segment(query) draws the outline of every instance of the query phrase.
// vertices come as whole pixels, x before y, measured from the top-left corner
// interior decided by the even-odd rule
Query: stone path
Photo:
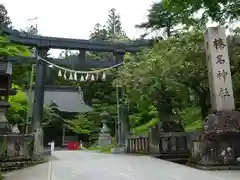
[[[240,171],[203,171],[161,160],[145,156],[116,155],[108,154],[104,154],[88,151],[56,151],[53,155],[53,160],[48,163],[42,164],[29,168],[5,174],[5,179],[8,180],[75,180],[204,180],[237,180],[240,176]],[[52,170],[52,176],[49,175]]]

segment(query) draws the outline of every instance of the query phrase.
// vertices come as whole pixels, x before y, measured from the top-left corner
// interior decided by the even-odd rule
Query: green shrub
[[[153,119],[145,124],[142,125],[132,129],[131,132],[131,134],[135,135],[139,134],[144,135],[148,135],[149,129],[153,127],[158,124],[159,120],[157,118],[153,118]]]

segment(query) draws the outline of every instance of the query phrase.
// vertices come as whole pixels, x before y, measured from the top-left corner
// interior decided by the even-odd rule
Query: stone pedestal
[[[222,111],[214,114],[209,115],[205,122],[204,131],[200,139],[193,141],[192,146],[190,162],[196,164],[201,168],[216,169],[227,169],[231,168],[240,169],[240,112],[236,111]]]
[[[0,111],[0,134],[7,134],[11,133],[11,128],[10,124],[9,124],[5,114],[6,114],[5,109],[1,108]]]
[[[44,147],[43,149],[43,132],[42,128],[40,128],[38,129],[33,133],[34,137],[34,154],[37,155],[37,156],[42,155]]]

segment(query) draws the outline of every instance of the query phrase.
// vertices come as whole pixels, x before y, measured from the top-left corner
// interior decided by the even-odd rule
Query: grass
[[[117,147],[117,145],[111,144],[113,145],[104,146],[106,147],[93,146],[88,148],[87,150],[91,150],[96,151],[103,153],[108,153],[106,154],[111,153],[111,149],[115,147]]]
[[[141,135],[145,136],[148,135],[149,129],[155,126],[159,121],[157,118],[155,119],[153,119],[147,123],[142,125],[135,128],[132,128],[131,130],[131,134],[137,135]]]
[[[198,130],[198,129],[202,129],[203,125],[203,121],[199,120],[197,120],[195,121],[190,124],[186,125],[185,130],[187,132],[192,132]]]
[[[97,145],[96,144],[91,146],[92,147],[86,148],[84,148],[84,150],[88,150],[97,151],[103,153],[111,153],[111,149],[119,146],[116,141],[116,138],[114,137],[112,137],[112,144],[110,145],[104,146],[106,147],[101,147]]]
[[[201,119],[200,109],[198,108],[187,108],[182,112],[181,113],[181,119],[182,117],[184,127],[186,132],[193,132],[197,130],[202,129],[203,125],[203,121]],[[149,130],[151,128],[155,126],[159,121],[158,119],[153,119],[147,123],[137,127],[131,129],[131,134],[134,136],[138,135],[139,136],[148,136]]]

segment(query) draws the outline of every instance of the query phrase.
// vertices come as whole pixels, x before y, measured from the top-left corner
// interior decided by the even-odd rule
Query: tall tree
[[[24,30],[20,30],[23,32],[27,35],[38,35],[38,30],[36,26],[31,25],[31,26],[28,27]]]
[[[121,22],[120,15],[117,13],[115,8],[111,8],[113,9],[110,9],[108,16],[107,24],[107,28],[109,35],[114,37],[119,36],[124,36],[125,34],[125,32],[123,31]]]
[[[13,68],[13,88],[17,88],[17,94],[14,96],[10,96],[9,101],[11,105],[9,109],[7,116],[10,123],[13,124],[23,125],[25,121],[25,118],[27,106],[27,99],[23,92],[22,91],[22,87],[20,87],[21,84],[22,85],[19,81],[27,77],[26,72],[27,74],[26,68],[19,66],[14,65]],[[7,37],[0,36],[0,57],[13,56],[30,56],[31,54],[27,47],[10,42],[7,38]],[[19,84],[19,87],[18,85],[15,84]]]
[[[125,63],[122,69],[120,79],[119,77],[119,82],[126,87],[129,99],[134,102],[149,104],[153,104],[159,112],[160,121],[169,120],[169,115],[173,115],[173,112],[178,112],[185,108],[192,107],[194,103],[194,107],[200,107],[203,120],[208,113],[210,105],[209,96],[208,79],[206,65],[206,56],[203,37],[203,31],[195,29],[186,33],[182,33],[181,36],[171,37],[164,41],[157,42],[152,49],[146,50],[136,57],[138,60]],[[239,76],[239,59],[238,53],[240,46],[236,39],[229,44],[229,50],[234,88],[235,92],[239,92],[240,85]]]
[[[184,13],[184,16],[178,12],[172,12],[170,11],[164,6],[163,1],[159,1],[161,2],[153,3],[151,7],[148,11],[148,18],[147,22],[142,23],[138,25],[135,27],[140,28],[151,29],[151,31],[161,30],[161,36],[169,37],[177,34],[181,31],[185,29],[189,29],[192,26],[200,26],[205,25],[205,21],[200,21],[196,16],[195,18],[194,14]],[[142,36],[148,35],[147,33]],[[183,17],[187,15],[187,18]]]
[[[2,4],[0,4],[0,25],[10,26],[12,23],[10,17],[8,16],[8,12],[4,5]]]
[[[108,38],[108,32],[105,26],[102,27],[98,22],[94,27],[92,31],[90,33],[90,39],[99,40],[107,40]]]
[[[90,39],[93,40],[109,40],[109,35],[108,30],[105,25],[103,26],[98,23],[97,23],[94,27],[92,31],[90,31]],[[112,53],[106,52],[91,52],[86,55],[92,59],[100,60],[105,59],[109,59],[113,57]]]
[[[163,30],[163,36],[166,32],[167,37],[171,36],[175,31],[174,32],[173,27],[181,23],[181,17],[178,15],[180,14],[168,12],[166,8],[164,6],[162,2],[157,2],[159,3],[154,3],[151,7],[151,8],[148,12],[148,18],[147,22],[142,23],[138,25],[136,25],[137,28],[141,28],[150,29],[154,31],[157,30]]]
[[[239,19],[240,15],[240,1],[238,0],[208,0],[210,1],[204,0],[197,0],[199,1],[187,0],[183,1],[179,0],[163,0],[165,6],[168,10],[168,11],[177,13],[186,19],[188,18],[188,15],[192,15],[197,13],[198,12],[202,19],[206,20],[206,19],[210,18],[214,21],[216,21],[222,23],[226,23],[226,21],[232,20]],[[199,10],[204,11],[200,13]]]

